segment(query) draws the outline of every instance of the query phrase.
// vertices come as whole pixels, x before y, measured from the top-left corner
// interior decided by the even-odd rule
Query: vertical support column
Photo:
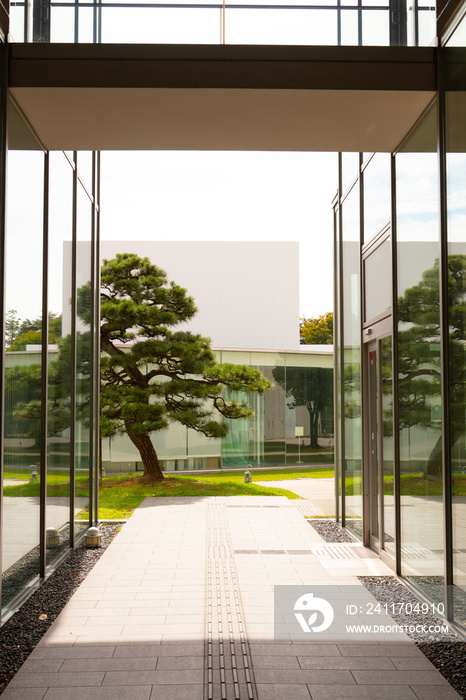
[[[338,352],[338,343],[340,342],[338,329],[339,319],[338,289],[337,278],[339,271],[337,259],[337,249],[338,223],[340,200],[340,192],[337,190],[336,202],[334,210],[333,264],[334,280],[334,362],[333,367],[334,389],[333,393],[334,397],[334,405],[333,409],[334,415],[334,482],[335,504],[335,518],[338,523],[340,519],[339,492],[338,486],[339,484],[339,465],[340,447],[338,439],[338,402],[339,398],[338,394],[337,375],[339,371]]]
[[[6,233],[6,184],[7,136],[8,56],[8,46],[0,41],[0,271],[1,275],[0,292],[0,311],[1,315],[0,332],[0,351],[4,354],[5,342],[5,266],[6,257],[5,253]],[[3,487],[4,465],[4,414],[5,386],[4,363],[2,360],[0,371],[0,572],[3,572],[2,555],[3,531]],[[0,575],[0,608],[1,610],[2,586]]]
[[[40,492],[39,515],[39,572],[41,578],[45,577],[46,569],[46,518],[47,496],[47,439],[48,409],[48,341],[49,329],[48,306],[48,238],[49,216],[49,155],[47,151],[44,156],[44,190],[43,213],[43,240],[42,245],[43,253],[42,276],[42,330],[41,353],[41,382],[40,457]]]
[[[70,546],[75,547],[75,479],[76,439],[76,331],[77,309],[76,273],[77,263],[77,152],[73,153],[73,194],[72,217],[72,242],[71,265],[71,327],[70,350],[70,368],[71,372],[70,383],[70,495]]]
[[[32,35],[32,41],[36,43],[50,43],[50,19],[51,7],[50,0],[33,0],[32,17],[33,28]]]
[[[397,575],[401,575],[401,510],[400,487],[400,453],[399,422],[398,359],[398,322],[397,299],[398,292],[397,259],[397,236],[396,183],[396,162],[395,155],[391,154],[391,243],[392,285],[392,379],[393,413],[392,417],[393,423],[393,448],[394,470],[394,496],[395,518],[395,567]]]
[[[344,394],[344,305],[343,282],[343,226],[342,203],[342,154],[338,153],[338,162],[339,180],[338,184],[339,198],[339,245],[337,265],[340,283],[339,286],[339,331],[340,353],[340,438],[341,461],[340,459],[341,471],[341,523],[344,528],[346,521],[345,484],[345,437]]]
[[[95,394],[96,390],[95,383],[95,352],[96,332],[95,328],[96,320],[95,298],[96,286],[96,273],[95,269],[96,265],[95,238],[96,232],[95,209],[95,154],[93,151],[92,158],[92,194],[91,221],[91,245],[90,268],[90,334],[89,339],[90,369],[89,376],[90,380],[89,393],[89,472],[88,476],[89,490],[89,527],[93,526],[94,516],[95,482],[94,475],[96,467],[95,454],[95,445],[93,437],[95,429],[96,410],[95,401]]]
[[[389,10],[390,14],[390,46],[406,46],[408,42],[407,39],[407,15],[406,0],[390,0]]]
[[[454,615],[453,604],[453,548],[452,515],[451,460],[451,438],[450,391],[450,354],[449,321],[448,268],[447,206],[446,157],[445,99],[444,60],[444,50],[439,48],[437,54],[438,84],[438,152],[439,174],[439,206],[440,244],[439,259],[440,287],[439,291],[440,313],[441,381],[442,425],[443,505],[444,519],[444,546],[445,608],[447,620],[452,620]]]
[[[94,518],[97,523],[98,519],[99,507],[99,484],[101,459],[100,422],[100,305],[100,152],[95,152],[93,156],[94,162],[94,166],[93,170],[94,176],[93,191],[94,195],[95,235],[95,295],[94,304],[96,316],[95,323],[95,356],[93,381],[95,385],[95,409],[96,413],[94,423],[94,433],[93,437],[94,441],[95,467]]]
[[[371,481],[369,475],[370,456],[367,452],[368,441],[366,437],[368,417],[363,410],[371,411],[370,406],[367,400],[366,385],[366,362],[363,335],[363,328],[365,317],[365,296],[364,269],[362,255],[362,249],[364,242],[364,174],[362,167],[363,161],[363,154],[359,153],[359,221],[360,225],[359,230],[360,234],[359,241],[359,259],[360,323],[360,382],[361,388],[360,392],[361,410],[361,481],[362,503],[363,537],[364,546],[370,546],[370,534],[371,530],[370,517]]]

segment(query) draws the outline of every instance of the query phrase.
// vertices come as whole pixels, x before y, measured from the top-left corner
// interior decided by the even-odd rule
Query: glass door
[[[394,555],[395,519],[394,496],[393,447],[392,384],[392,336],[386,336],[369,341],[365,346],[366,360],[366,418],[365,422],[366,438],[366,471],[368,519],[369,527],[369,545],[377,551],[384,550]]]

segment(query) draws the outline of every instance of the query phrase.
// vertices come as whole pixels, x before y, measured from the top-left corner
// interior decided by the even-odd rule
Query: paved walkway
[[[148,498],[133,514],[3,694],[2,700],[228,700],[393,700],[452,700],[459,697],[410,640],[404,637],[399,641],[297,643],[273,641],[274,584],[320,584],[338,591],[350,584],[361,586],[356,576],[392,573],[371,552],[360,545],[326,545],[288,499],[264,497],[203,498]]]
[[[283,488],[298,494],[302,500],[297,499],[292,502],[295,507],[304,515],[311,516],[323,516],[335,518],[335,478],[305,478],[260,482],[260,473],[256,473],[253,479],[255,483],[273,488]]]

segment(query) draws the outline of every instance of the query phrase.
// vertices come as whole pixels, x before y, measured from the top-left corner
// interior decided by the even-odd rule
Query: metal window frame
[[[0,40],[0,270],[5,270],[6,254],[6,173],[7,151],[7,103],[8,81],[8,46]],[[5,379],[4,362],[2,361],[0,371],[0,569],[3,573],[2,554],[3,532],[3,488],[4,466],[4,421]],[[3,273],[0,285],[0,307],[1,317],[0,330],[1,350],[3,354],[5,346],[5,277]],[[2,579],[0,575],[0,611],[2,596]]]
[[[439,47],[437,55],[438,99],[437,141],[439,184],[439,289],[440,323],[441,390],[443,491],[444,538],[445,615],[447,620],[452,621],[454,616],[453,591],[453,529],[452,496],[451,446],[450,373],[450,348],[449,325],[448,282],[447,189],[446,160],[446,119],[444,49]]]
[[[42,266],[42,320],[41,361],[41,381],[40,454],[40,488],[39,511],[39,551],[40,555],[39,568],[39,577],[44,578],[46,574],[46,518],[47,496],[47,465],[48,457],[47,453],[48,393],[48,334],[49,330],[48,287],[48,257],[49,221],[49,153],[45,151],[44,158],[43,204]]]
[[[76,471],[75,467],[76,453],[76,357],[76,328],[77,304],[76,281],[77,257],[77,188],[78,184],[77,179],[77,154],[73,151],[73,179],[72,186],[73,190],[72,205],[72,242],[71,265],[71,305],[70,366],[72,375],[70,378],[70,516],[70,547],[74,548],[76,544],[75,529],[75,496],[76,490],[75,483]]]

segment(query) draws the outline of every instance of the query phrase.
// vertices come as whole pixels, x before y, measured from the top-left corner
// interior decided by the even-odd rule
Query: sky
[[[159,151],[155,152],[102,152],[101,201],[101,240],[252,241],[298,241],[300,250],[300,315],[308,318],[333,310],[333,217],[331,203],[337,188],[337,155],[324,153]]]

